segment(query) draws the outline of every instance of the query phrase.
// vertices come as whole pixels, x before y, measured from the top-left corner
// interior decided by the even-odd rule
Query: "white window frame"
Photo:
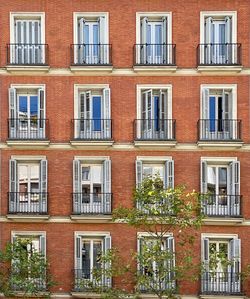
[[[137,100],[137,119],[141,119],[141,115],[142,111],[141,112],[142,106],[142,102],[141,104],[142,98],[142,91],[145,89],[163,89],[168,91],[168,98],[167,109],[168,113],[167,117],[168,119],[172,119],[172,85],[170,84],[138,84],[136,88]]]
[[[93,18],[104,17],[105,19],[105,44],[109,44],[109,13],[107,12],[74,12],[73,15],[73,44],[78,44],[78,19],[81,18]]]
[[[136,44],[141,44],[141,29],[140,31],[141,23],[141,19],[144,17],[153,18],[160,17],[158,18],[166,17],[167,19],[168,24],[167,29],[168,30],[167,34],[167,38],[168,44],[171,44],[172,42],[172,12],[136,12]]]
[[[46,231],[11,231],[11,243],[13,243],[14,237],[27,237],[25,236],[31,237],[33,236],[38,237],[43,236],[45,241],[45,247],[44,245],[45,253],[44,251],[45,255],[46,258],[46,253],[47,249],[46,251],[47,244],[46,235]]]
[[[32,19],[32,18],[36,19],[40,19],[41,23],[41,44],[45,44],[45,12],[10,12],[10,43],[15,43],[15,32],[14,27],[15,20],[16,18],[25,20],[26,18],[28,19]]]
[[[205,42],[205,25],[204,27],[205,22],[205,18],[210,17],[214,17],[218,18],[222,17],[223,18],[227,17],[227,16],[232,18],[232,43],[237,43],[237,11],[201,11],[200,14],[200,44],[204,44]]]
[[[232,90],[232,119],[237,119],[237,84],[201,84],[200,87],[200,119],[203,119],[203,109],[206,107],[203,107],[203,90],[206,89],[228,89]]]

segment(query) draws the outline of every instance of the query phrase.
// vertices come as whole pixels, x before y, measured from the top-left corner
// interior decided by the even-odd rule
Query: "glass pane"
[[[30,118],[35,119],[39,118],[38,117],[38,97],[36,96],[31,96],[30,99]]]
[[[219,193],[220,195],[219,199],[219,203],[222,205],[227,205],[227,168],[223,167],[224,168],[220,167],[219,170]]]
[[[26,165],[19,165],[18,168],[18,177],[19,187],[20,197],[20,201],[24,201],[28,199],[27,196],[27,194],[24,194],[28,192],[28,166]]]
[[[153,171],[151,166],[144,166],[143,169],[143,176],[144,178],[148,176],[152,176],[153,175]]]
[[[35,193],[37,193],[30,196],[32,201],[36,201],[39,200],[39,170],[40,168],[38,164],[36,165],[30,165],[30,192]]]
[[[93,25],[93,45],[94,43],[93,52],[94,56],[98,56],[99,52],[99,46],[98,48],[99,40],[99,25],[97,24],[95,25]]]
[[[21,118],[27,118],[28,116],[28,101],[27,96],[19,96],[19,106],[18,117]]]
[[[87,167],[82,167],[82,180],[85,181],[89,181],[90,179],[90,167],[89,166]]]
[[[93,243],[93,264],[94,268],[100,268],[101,266],[101,262],[102,246],[102,242],[99,240],[94,240]]]
[[[214,167],[208,166],[207,169],[207,185],[208,193],[216,194],[216,168]]]
[[[83,278],[90,279],[90,269],[90,241],[84,240],[83,239],[82,254],[82,264]]]

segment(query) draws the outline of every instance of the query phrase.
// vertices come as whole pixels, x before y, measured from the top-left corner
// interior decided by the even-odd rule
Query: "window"
[[[44,88],[21,86],[23,87],[13,87],[9,88],[9,139],[45,139],[46,137],[45,101],[45,92]]]
[[[219,12],[211,13],[201,12],[201,43],[200,47],[201,51],[201,62],[204,64],[217,64],[222,65],[235,64],[239,63],[237,55],[238,51],[237,37],[236,18],[236,12]]]
[[[29,161],[25,160],[10,159],[10,181],[9,204],[9,213],[47,213],[47,159]]]
[[[137,112],[138,118],[136,122],[137,126],[137,138],[144,140],[166,140],[174,138],[174,121],[172,120],[171,93],[170,87],[154,88],[139,86],[138,89],[138,110]]]
[[[44,15],[43,13],[31,13],[27,14],[19,13],[11,13],[11,44],[9,45],[10,55],[10,64],[33,65],[41,65],[46,63],[45,59],[46,55]]]
[[[31,241],[26,248],[29,253],[32,254],[32,252],[39,252],[45,256],[46,246],[46,240],[45,233],[41,233],[33,232],[35,233],[28,232],[18,233],[20,232],[16,232],[12,234],[12,242],[14,242],[18,239],[19,240],[29,240]]]
[[[111,160],[108,159],[102,160],[75,159],[73,163],[74,184],[73,191],[74,213],[79,214],[107,214],[111,213],[111,196],[112,198],[111,189]]]
[[[211,216],[240,216],[240,161],[222,161],[202,160],[201,165],[201,193],[205,194],[204,199],[204,211],[206,215]]]
[[[110,89],[105,86],[94,87],[90,86],[80,86],[76,92],[76,107],[74,124],[75,130],[75,139],[96,140],[111,139],[111,120],[110,113],[111,109],[110,96]]]
[[[136,64],[152,65],[156,65],[173,64],[173,46],[171,43],[171,13],[152,13],[148,14],[144,13],[137,13],[137,31],[136,60]]]
[[[79,291],[80,290],[91,288],[91,284],[88,282],[92,282],[93,286],[111,286],[111,278],[106,276],[100,281],[96,281],[92,271],[95,269],[99,269],[102,267],[109,267],[109,264],[103,264],[101,257],[108,252],[111,248],[111,236],[107,234],[99,234],[95,235],[81,234],[80,233],[76,235],[75,256],[75,289]]]
[[[108,37],[108,13],[85,13],[81,14],[77,13],[75,15],[75,34],[74,41],[75,39],[74,52],[74,63],[79,65],[83,64],[92,65],[96,65],[109,64],[110,60],[109,55],[110,49]]]
[[[236,90],[236,86],[219,86],[219,84],[217,88],[215,85],[215,88],[202,86],[202,104],[200,126],[200,138],[204,140],[240,140],[240,120],[237,120],[237,109]]]
[[[174,238],[171,236],[167,236],[160,242],[159,238],[155,238],[151,236],[141,233],[139,233],[138,240],[138,259],[140,262],[138,265],[139,270],[144,277],[145,277],[145,281],[140,286],[141,290],[146,292],[151,290],[151,285],[154,289],[158,288],[171,289],[175,288],[175,276],[174,271],[175,266],[174,245]],[[166,252],[166,264],[164,269],[158,264],[157,260],[157,256],[158,250]],[[156,260],[152,259],[152,255],[156,256]],[[160,257],[164,258],[164,254]]]
[[[240,260],[241,240],[236,237],[225,236],[221,237],[219,236],[204,237],[202,240],[203,257],[202,257],[205,269],[205,273],[203,273],[202,282],[202,292],[221,293],[235,293],[240,292]]]

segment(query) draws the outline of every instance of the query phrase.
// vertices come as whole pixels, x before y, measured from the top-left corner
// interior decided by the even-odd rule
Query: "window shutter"
[[[9,118],[11,119],[9,124],[10,128],[9,127],[10,132],[9,132],[12,137],[14,133],[14,138],[16,134],[16,129],[17,119],[16,121],[17,116],[17,112],[16,105],[17,105],[16,90],[15,88],[9,88]]]
[[[205,19],[205,23],[204,40],[204,45],[201,52],[204,57],[202,56],[202,62],[206,64],[207,63],[211,63],[213,55],[212,54],[212,31],[213,21],[212,17],[208,17]]]
[[[206,194],[207,192],[207,162],[205,161],[201,161],[201,192],[202,194]]]
[[[140,50],[141,48],[140,55],[140,56],[138,60],[140,64],[145,64],[147,60],[147,48],[146,43],[147,45],[147,29],[148,19],[147,17],[143,17],[141,20],[141,37],[140,44],[141,42]]]
[[[17,196],[16,192],[18,191],[17,182],[18,182],[17,177],[17,161],[13,159],[12,158],[9,162],[9,191],[11,192],[9,198],[9,210],[14,212],[15,210],[15,206],[17,203]]]
[[[165,182],[164,187],[167,188],[174,188],[174,161],[172,160],[167,160],[165,163]]]
[[[160,115],[159,117],[161,120],[168,119],[168,110],[167,112],[168,104],[168,93],[166,89],[166,91],[162,91],[161,89],[160,94],[160,101],[159,105],[160,109]]]
[[[208,238],[204,238],[203,241],[203,260],[206,272],[207,271],[209,271],[209,240]]]
[[[100,43],[100,51],[99,55],[100,55],[99,59],[101,64],[109,64],[109,49],[107,43],[108,45],[108,35],[106,25],[106,18],[103,16],[102,15],[99,19],[99,29],[100,35],[99,39]]]
[[[225,41],[226,45],[228,43],[232,43],[232,21],[231,17],[227,16],[225,18]]]
[[[78,23],[79,28],[78,35],[78,42],[79,44],[83,44],[85,43],[84,36],[84,32],[85,20],[84,18],[80,18],[79,21],[79,25]]]
[[[38,92],[38,98],[39,108],[38,123],[38,127],[40,130],[41,131],[39,135],[43,138],[45,138],[45,123],[46,125],[45,118],[45,94],[44,89],[39,89]]]
[[[108,254],[108,251],[111,250],[111,236],[105,236],[104,241],[104,253],[105,255]],[[111,286],[111,280],[112,280],[111,276],[106,274],[103,279],[104,279],[104,285],[107,286]],[[105,269],[105,273],[108,272],[108,274],[110,269],[111,271],[111,262],[109,261],[104,264]]]
[[[111,193],[111,160],[104,160],[103,165],[103,193]]]
[[[209,119],[209,89],[204,88],[202,91],[202,118],[205,119]]]
[[[99,24],[100,40],[100,44],[107,44],[107,39],[106,20],[104,16],[102,16],[97,20],[99,20]]]
[[[232,239],[230,242],[230,257],[232,264],[232,273],[235,274],[240,272],[241,253],[241,240],[239,239]]]
[[[172,237],[168,237],[167,240],[167,251],[168,249],[170,253],[172,258],[170,259],[169,260],[169,278],[170,282],[174,285],[172,287],[176,286],[175,285],[175,253],[174,238]]]
[[[136,160],[136,183],[137,187],[141,184],[143,179],[142,166],[142,161],[140,160]]]
[[[110,114],[111,108],[110,92],[110,88],[105,88],[103,91],[103,122],[104,138],[106,138],[110,139],[112,134],[111,129],[111,116],[110,118],[111,112]]]
[[[85,40],[84,33],[85,29],[84,28],[85,24],[85,20],[84,18],[80,18],[78,22],[78,44],[74,49],[74,60],[75,64],[80,63],[85,63],[86,59],[85,55]]]
[[[40,239],[39,246],[41,248],[39,248],[41,255],[42,253],[45,257],[46,251],[46,242],[45,237],[46,236],[42,235],[38,238]]]
[[[140,257],[143,253],[143,244],[144,238],[141,236],[140,235],[137,239],[137,253]],[[143,273],[144,269],[142,263],[141,265],[138,258],[137,266],[138,272],[139,270],[141,274]]]
[[[47,212],[47,160],[41,160],[40,163],[40,193],[41,191],[40,198],[40,205],[41,211],[46,212]]]
[[[82,265],[81,261],[82,245],[82,238],[80,236],[76,236],[76,248],[75,255],[76,253],[75,268],[76,266],[75,273],[77,278],[80,278],[81,276]]]
[[[230,166],[230,187],[231,195],[240,195],[240,162],[238,161],[234,161],[232,162],[231,162],[229,166]]]
[[[170,63],[172,60],[172,49],[168,43],[168,22],[167,17],[163,17],[162,20],[162,39],[163,47],[162,45],[163,55],[163,63]]]
[[[80,183],[81,181],[81,169],[80,160],[73,160],[73,193],[81,193]]]

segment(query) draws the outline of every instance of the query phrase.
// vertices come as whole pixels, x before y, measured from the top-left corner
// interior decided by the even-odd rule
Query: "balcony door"
[[[44,57],[43,48],[41,44],[41,20],[31,20],[15,19],[14,39],[14,43],[11,47],[12,57],[11,55],[12,60],[11,63],[18,64],[44,64]]]
[[[18,193],[20,195],[16,198],[20,201],[17,202],[21,211],[31,211],[38,212],[39,210],[40,200],[40,167],[39,163],[29,164],[31,163],[18,163],[17,169],[18,173]]]
[[[169,128],[169,124],[167,118],[168,113],[167,100],[167,91],[163,91],[159,90],[158,91],[152,90],[142,91],[142,101],[141,105],[142,109],[141,114],[141,131],[143,139],[156,139],[165,138],[167,134]]]
[[[226,44],[225,46],[226,40],[226,24],[225,20],[214,20],[212,24],[212,42],[213,46],[212,51],[212,57],[213,61],[218,61],[223,64],[226,63]]]
[[[98,213],[98,211],[101,211],[103,203],[103,169],[102,165],[82,165],[81,167],[82,179],[81,177],[82,198],[81,213],[87,213],[91,211]]]

